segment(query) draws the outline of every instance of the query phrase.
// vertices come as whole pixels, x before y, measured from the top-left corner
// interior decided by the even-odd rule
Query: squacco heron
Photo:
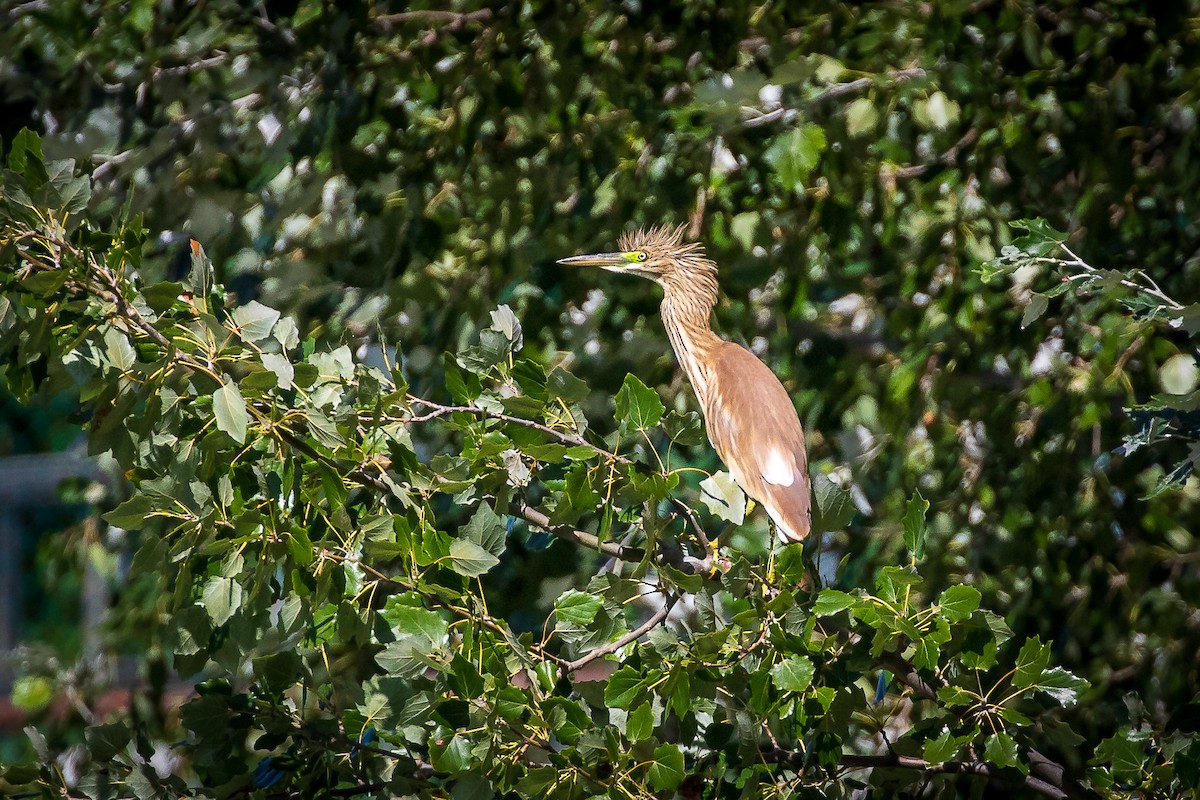
[[[804,433],[793,403],[780,381],[764,363],[742,346],[719,338],[710,328],[710,314],[718,300],[717,268],[698,243],[683,243],[683,228],[656,227],[621,236],[618,252],[574,256],[557,261],[561,265],[599,267],[612,272],[633,274],[654,280],[665,293],[659,310],[671,345],[702,406],[709,440],[742,491],[762,505],[785,540],[799,543],[809,534],[811,526],[810,491]]]

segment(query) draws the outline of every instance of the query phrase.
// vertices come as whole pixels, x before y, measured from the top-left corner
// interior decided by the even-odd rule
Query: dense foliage
[[[52,720],[30,736],[41,766],[10,766],[4,779],[51,792],[68,781],[95,795],[242,791],[552,796],[784,796],[808,787],[837,795],[866,780],[881,794],[994,783],[1059,797],[1123,787],[1171,797],[1196,788],[1200,749],[1192,741],[1199,648],[1196,513],[1195,307],[1186,303],[1200,267],[1197,195],[1195,3],[1066,7],[991,2],[743,9],[733,4],[497,6],[436,11],[302,3],[26,3],[11,7],[0,41],[5,148],[2,341],[9,390],[22,399],[73,391],[90,414],[91,449],[110,453],[134,492],[104,518],[131,533],[110,545],[136,551],[112,630],[115,647],[137,654],[153,694],[175,673],[204,679],[177,719],[146,703],[87,731]],[[807,426],[828,529],[823,553],[847,552],[832,589],[796,591],[803,559],[790,547],[767,575],[761,514],[733,528],[734,511],[695,477],[717,469],[655,316],[650,287],[556,272],[552,257],[607,247],[628,224],[687,221],[724,269],[718,325],[764,354],[792,390]],[[30,663],[28,671],[85,697],[94,689]],[[1028,236],[1012,242],[1009,220],[1033,215]],[[729,544],[712,574],[706,539]]]

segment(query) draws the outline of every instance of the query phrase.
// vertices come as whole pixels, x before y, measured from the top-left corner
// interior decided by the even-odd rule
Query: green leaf
[[[218,429],[226,433],[239,444],[245,443],[249,421],[249,417],[244,400],[236,384],[231,381],[222,385],[213,395],[213,409]]]
[[[105,332],[103,337],[106,355],[110,364],[119,371],[125,372],[133,368],[136,363],[136,352],[125,334],[110,326]]]
[[[625,425],[634,430],[645,430],[658,424],[665,411],[665,407],[656,392],[643,384],[637,377],[630,373],[625,376],[624,382],[616,397],[616,417]]]
[[[269,337],[274,326],[281,316],[280,312],[256,301],[252,301],[233,310],[232,319],[242,338],[248,342],[257,342]]]
[[[1061,243],[1066,241],[1068,237],[1066,233],[1053,228],[1046,220],[1039,218],[1013,220],[1008,223],[1010,227],[1017,229],[1025,229],[1029,233],[1023,239],[1038,243]],[[1021,246],[1018,242],[1017,246]]]
[[[296,564],[301,567],[306,567],[310,565],[314,558],[313,546],[306,530],[298,526],[287,533],[287,544],[289,552]]]
[[[547,388],[551,396],[560,399],[569,404],[578,402],[586,398],[589,393],[588,385],[583,381],[561,367],[555,367],[547,377]]]
[[[151,499],[144,494],[135,494],[112,510],[102,515],[102,519],[109,524],[118,527],[133,530],[140,530],[153,506]]]
[[[1017,688],[1027,688],[1038,682],[1049,662],[1051,653],[1049,644],[1042,645],[1038,636],[1027,638],[1018,656],[1016,667],[1012,680],[1013,686]]]
[[[302,662],[299,654],[294,650],[286,650],[257,657],[253,659],[252,664],[255,677],[267,691],[281,692],[299,681],[301,677]]]
[[[549,697],[542,706],[551,730],[558,739],[564,743],[573,745],[577,742],[584,731],[591,727],[591,720],[578,702],[562,697]]]
[[[814,531],[838,531],[844,529],[852,520],[856,511],[850,492],[834,483],[826,475],[820,474],[812,479],[812,494],[813,498],[812,523]]]
[[[933,629],[915,639],[915,652],[913,656],[913,666],[920,670],[936,670],[940,659],[941,647],[951,639],[949,624],[945,619],[937,619]]]
[[[924,743],[922,758],[930,764],[940,764],[950,760],[958,753],[960,746],[956,738],[948,731],[944,731],[937,739],[929,740]]]
[[[549,789],[559,782],[560,777],[556,769],[551,766],[539,766],[527,770],[525,774],[518,782],[516,788],[519,795],[524,798],[540,798],[547,797]]]
[[[941,616],[949,622],[956,622],[969,618],[978,607],[981,599],[981,593],[975,588],[963,585],[956,585],[948,588],[940,595],[937,604],[940,608]]]
[[[232,578],[220,576],[215,576],[206,583],[202,592],[202,605],[216,627],[225,624],[241,606],[243,594],[242,585]]]
[[[1037,681],[1036,689],[1050,696],[1063,706],[1069,706],[1077,702],[1080,693],[1090,688],[1090,683],[1086,680],[1077,676],[1061,667],[1054,667],[1045,670]]]
[[[682,753],[675,744],[664,744],[654,749],[653,760],[649,769],[648,778],[651,789],[656,792],[674,791],[684,779],[684,761]]]
[[[1025,307],[1021,322],[1021,329],[1026,328],[1044,314],[1048,307],[1048,298],[1043,294],[1035,292],[1030,295],[1030,300]]]
[[[1025,715],[1010,707],[1002,707],[997,711],[1003,720],[1011,725],[1019,727],[1027,727],[1033,725],[1033,721]]]
[[[451,794],[451,800],[494,800],[496,793],[491,781],[485,776],[474,772],[470,772],[456,776]]]
[[[45,164],[40,136],[28,128],[22,128],[13,139],[12,145],[9,155],[9,166],[13,172],[20,174],[26,181],[31,189],[37,189],[49,180]]]
[[[298,327],[294,319],[290,317],[282,317],[277,323],[274,328],[274,337],[276,341],[280,343],[281,347],[286,351],[297,346],[299,342],[299,332]]]
[[[485,573],[499,563],[499,559],[479,545],[472,541],[461,539],[454,539],[449,545],[449,554],[452,569],[459,574],[469,577],[477,577]]]
[[[772,681],[777,688],[784,691],[802,692],[810,686],[815,672],[815,665],[807,656],[791,656],[776,664],[771,670]]]
[[[1191,745],[1184,750],[1177,752],[1175,756],[1175,774],[1183,788],[1194,790],[1200,787],[1200,740],[1193,739]]]
[[[771,167],[775,176],[787,191],[798,193],[802,191],[809,176],[818,163],[827,145],[826,137],[822,127],[813,123],[807,123],[787,132],[777,135],[764,154],[764,159]]]
[[[923,579],[912,568],[892,565],[880,568],[879,573],[876,578],[876,589],[881,598],[889,602],[894,602],[899,598],[905,587],[919,586]]]
[[[925,515],[929,507],[929,502],[923,498],[918,489],[909,500],[906,512],[903,518],[905,545],[914,559],[922,559],[924,554],[926,527]]]
[[[195,297],[202,299],[208,296],[213,280],[213,267],[200,243],[193,238],[190,242],[192,252],[191,261],[191,269],[187,278],[185,284]]]
[[[652,703],[643,703],[628,713],[625,729],[625,734],[630,742],[637,742],[646,740],[652,735],[654,726],[654,716]]]
[[[575,625],[584,626],[590,624],[603,604],[603,598],[575,590],[568,590],[555,601],[555,613],[558,619]]]
[[[1119,733],[1101,742],[1096,748],[1092,764],[1109,764],[1113,777],[1120,782],[1137,785],[1141,783],[1143,778],[1143,767],[1146,757],[1145,742],[1131,737],[1129,729],[1122,729]]]
[[[316,441],[322,446],[332,450],[345,446],[346,442],[334,421],[315,408],[307,408],[304,413],[309,432]]]
[[[949,685],[938,688],[937,693],[938,699],[949,707],[968,706],[974,703],[976,698],[972,693],[958,686]]]
[[[1017,744],[1009,734],[1001,732],[987,737],[984,756],[985,760],[989,763],[1001,767],[1009,767],[1016,766],[1019,762]]]
[[[617,708],[628,709],[644,690],[645,684],[640,671],[627,665],[619,668],[609,679],[604,692],[604,700],[606,705]]]
[[[813,606],[813,613],[819,617],[830,616],[852,607],[857,603],[857,598],[845,592],[834,589],[823,589],[818,596]]]
[[[487,502],[480,504],[470,521],[459,530],[459,537],[475,543],[493,555],[498,557],[506,551],[507,527]]]
[[[720,471],[700,482],[701,499],[713,515],[739,525],[744,521],[746,506],[746,495],[726,471]]]
[[[430,759],[433,767],[440,772],[455,773],[467,770],[471,763],[470,752],[470,741],[466,736],[452,735],[448,739],[438,736],[435,731],[435,735],[430,736],[429,743]]]
[[[295,368],[287,357],[281,354],[265,353],[261,356],[263,364],[266,369],[275,374],[279,388],[287,390],[292,389],[295,373]]]
[[[855,100],[848,105],[845,110],[847,133],[852,137],[856,138],[873,133],[878,120],[878,112],[875,106],[875,101],[866,97],[862,97]]]
[[[85,737],[90,754],[95,761],[102,763],[109,762],[118,754],[125,750],[131,738],[131,733],[127,723],[118,721],[89,727],[85,732]]]
[[[681,412],[673,410],[662,419],[662,427],[673,441],[684,446],[692,446],[701,444],[705,441],[705,437],[700,416],[695,412]]]
[[[520,323],[516,316],[507,304],[502,304],[490,313],[493,329],[503,334],[510,343],[513,351],[519,351],[523,346],[523,335]]]
[[[422,636],[436,644],[441,643],[448,634],[448,624],[439,614],[423,607],[411,604],[416,598],[408,597],[394,596],[389,598],[382,615],[396,634],[412,636]]]

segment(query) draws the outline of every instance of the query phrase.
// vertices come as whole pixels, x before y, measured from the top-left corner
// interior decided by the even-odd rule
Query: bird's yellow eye
[[[637,251],[635,255],[635,260],[639,262],[645,262],[648,258],[648,254],[644,251]]]

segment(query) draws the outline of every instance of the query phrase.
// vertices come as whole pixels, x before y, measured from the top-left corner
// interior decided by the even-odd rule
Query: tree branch
[[[565,445],[587,447],[599,454],[617,463],[630,466],[634,464],[632,460],[608,450],[587,440],[577,433],[567,433],[532,420],[492,411],[475,405],[444,405],[410,394],[406,395],[409,402],[433,409],[429,413],[417,416],[388,418],[389,421],[405,423],[423,422],[452,413],[466,413],[498,420],[539,431]]]
[[[641,562],[645,557],[645,551],[640,548],[629,547],[620,543],[603,541],[594,535],[568,526],[554,523],[542,512],[524,503],[519,503],[515,509],[510,509],[509,513],[558,537],[616,559],[633,562]]]
[[[456,30],[462,27],[466,22],[485,22],[491,20],[494,15],[491,9],[486,8],[475,11],[464,13],[445,10],[417,10],[377,16],[372,20],[375,24],[385,28],[409,22],[416,22],[439,23],[451,30]]]
[[[678,600],[678,596],[671,596],[646,622],[610,643],[596,648],[578,659],[567,663],[563,667],[564,672],[569,674],[578,670],[597,659],[620,650],[626,645],[639,639],[666,619]]]
[[[882,82],[898,83],[925,76],[925,70],[917,67],[887,73],[884,77],[876,76],[859,78],[849,82],[829,85],[821,91],[804,101],[805,105],[812,105],[829,99],[846,95],[865,89]],[[744,127],[750,128],[761,127],[779,120],[794,118],[800,112],[796,109],[780,107],[747,119],[742,123]]]
[[[844,754],[840,760],[841,765],[848,769],[900,768],[918,770],[929,773],[981,775],[996,783],[1008,783],[1008,774],[993,765],[978,761],[951,761],[939,763],[933,763],[917,758],[890,753],[878,755],[866,755]],[[1069,800],[1069,795],[1061,788],[1039,778],[1030,775],[1024,777],[1023,784],[1037,794],[1057,800]]]
[[[917,177],[925,173],[930,167],[935,165],[950,166],[956,161],[961,150],[969,147],[977,141],[980,135],[979,129],[972,127],[951,147],[934,161],[930,163],[901,167],[891,172],[891,176],[896,179],[905,179]]]
[[[1031,771],[1026,781],[1029,786],[1031,780],[1037,780],[1058,791],[1060,795],[1047,795],[1064,798],[1062,800],[1098,800],[1098,794],[1067,777],[1065,766],[1030,747],[1028,752]],[[897,681],[913,690],[921,698],[937,702],[937,689],[949,684],[936,676],[933,683],[927,680],[905,659],[897,653],[885,653],[880,657],[880,663],[890,671]]]

